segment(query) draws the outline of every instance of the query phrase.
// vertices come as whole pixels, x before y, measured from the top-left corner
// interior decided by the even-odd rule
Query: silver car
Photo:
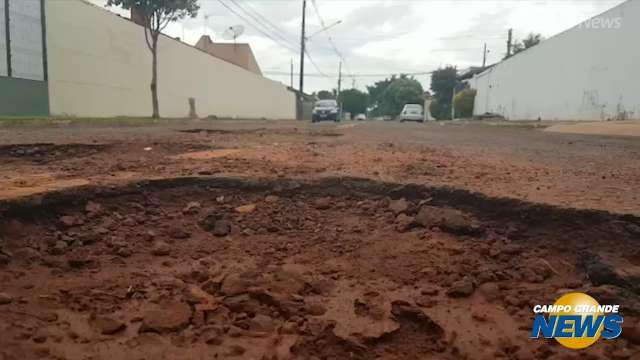
[[[418,104],[406,104],[403,109],[398,118],[401,122],[408,121],[413,121],[424,122],[424,114],[422,105]]]

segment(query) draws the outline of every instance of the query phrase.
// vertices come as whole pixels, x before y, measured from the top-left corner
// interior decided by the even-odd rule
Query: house
[[[251,48],[249,44],[245,43],[214,43],[209,35],[203,35],[196,44],[195,47],[213,56],[239,66],[258,75],[262,75],[262,73]]]

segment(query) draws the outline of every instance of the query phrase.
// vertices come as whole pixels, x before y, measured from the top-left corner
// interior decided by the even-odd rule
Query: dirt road
[[[524,127],[382,123],[310,124],[294,122],[238,121],[187,121],[168,125],[114,126],[0,127],[0,330],[0,358],[108,359],[523,359],[633,358],[639,355],[640,273],[640,160],[640,143],[631,138],[555,134]],[[622,304],[625,322],[622,339],[600,342],[579,352],[562,348],[553,340],[531,340],[532,305],[553,303],[559,295],[571,290],[587,292],[603,303]]]

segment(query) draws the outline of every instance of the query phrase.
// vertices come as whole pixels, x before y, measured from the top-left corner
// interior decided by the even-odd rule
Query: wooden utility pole
[[[305,49],[306,35],[305,31],[306,23],[306,0],[303,0],[302,15],[301,43],[300,60],[300,71],[299,86],[299,90],[301,95],[303,94],[304,80],[304,63]]]
[[[507,58],[511,56],[512,46],[512,37],[513,29],[509,29],[508,32],[507,49]]]

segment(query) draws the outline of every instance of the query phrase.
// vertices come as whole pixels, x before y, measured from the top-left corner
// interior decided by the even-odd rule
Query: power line
[[[295,49],[297,49],[297,44],[293,43],[290,39],[285,36],[283,36],[284,32],[275,25],[269,21],[264,18],[261,14],[254,10],[250,11],[244,7],[235,0],[229,0],[241,11],[252,19],[258,24],[266,31],[277,37],[285,43],[291,46]]]
[[[318,18],[323,29],[327,28],[326,24],[324,20],[320,14],[319,9],[317,5],[316,0],[312,0],[312,4],[314,8],[315,13]],[[328,31],[326,31],[327,38],[333,49],[336,53],[338,57],[342,58],[342,55],[333,41]]]
[[[429,75],[433,73],[433,71],[426,71],[424,72],[407,72],[385,73],[360,73],[344,74],[341,76],[349,78],[368,77],[389,77],[394,75],[398,75],[417,76]],[[285,71],[271,70],[267,70],[262,72],[263,74],[272,75],[286,75],[290,75],[290,72]],[[328,75],[324,73],[309,73],[305,72],[305,76],[316,77],[326,77],[337,78],[339,75]],[[295,76],[300,74],[294,73]]]
[[[243,21],[245,22],[263,35],[285,48],[292,52],[296,53],[298,50],[290,44],[277,39],[272,36],[268,33],[252,22],[248,20],[228,5],[221,0],[216,0],[221,4],[228,10]]]

